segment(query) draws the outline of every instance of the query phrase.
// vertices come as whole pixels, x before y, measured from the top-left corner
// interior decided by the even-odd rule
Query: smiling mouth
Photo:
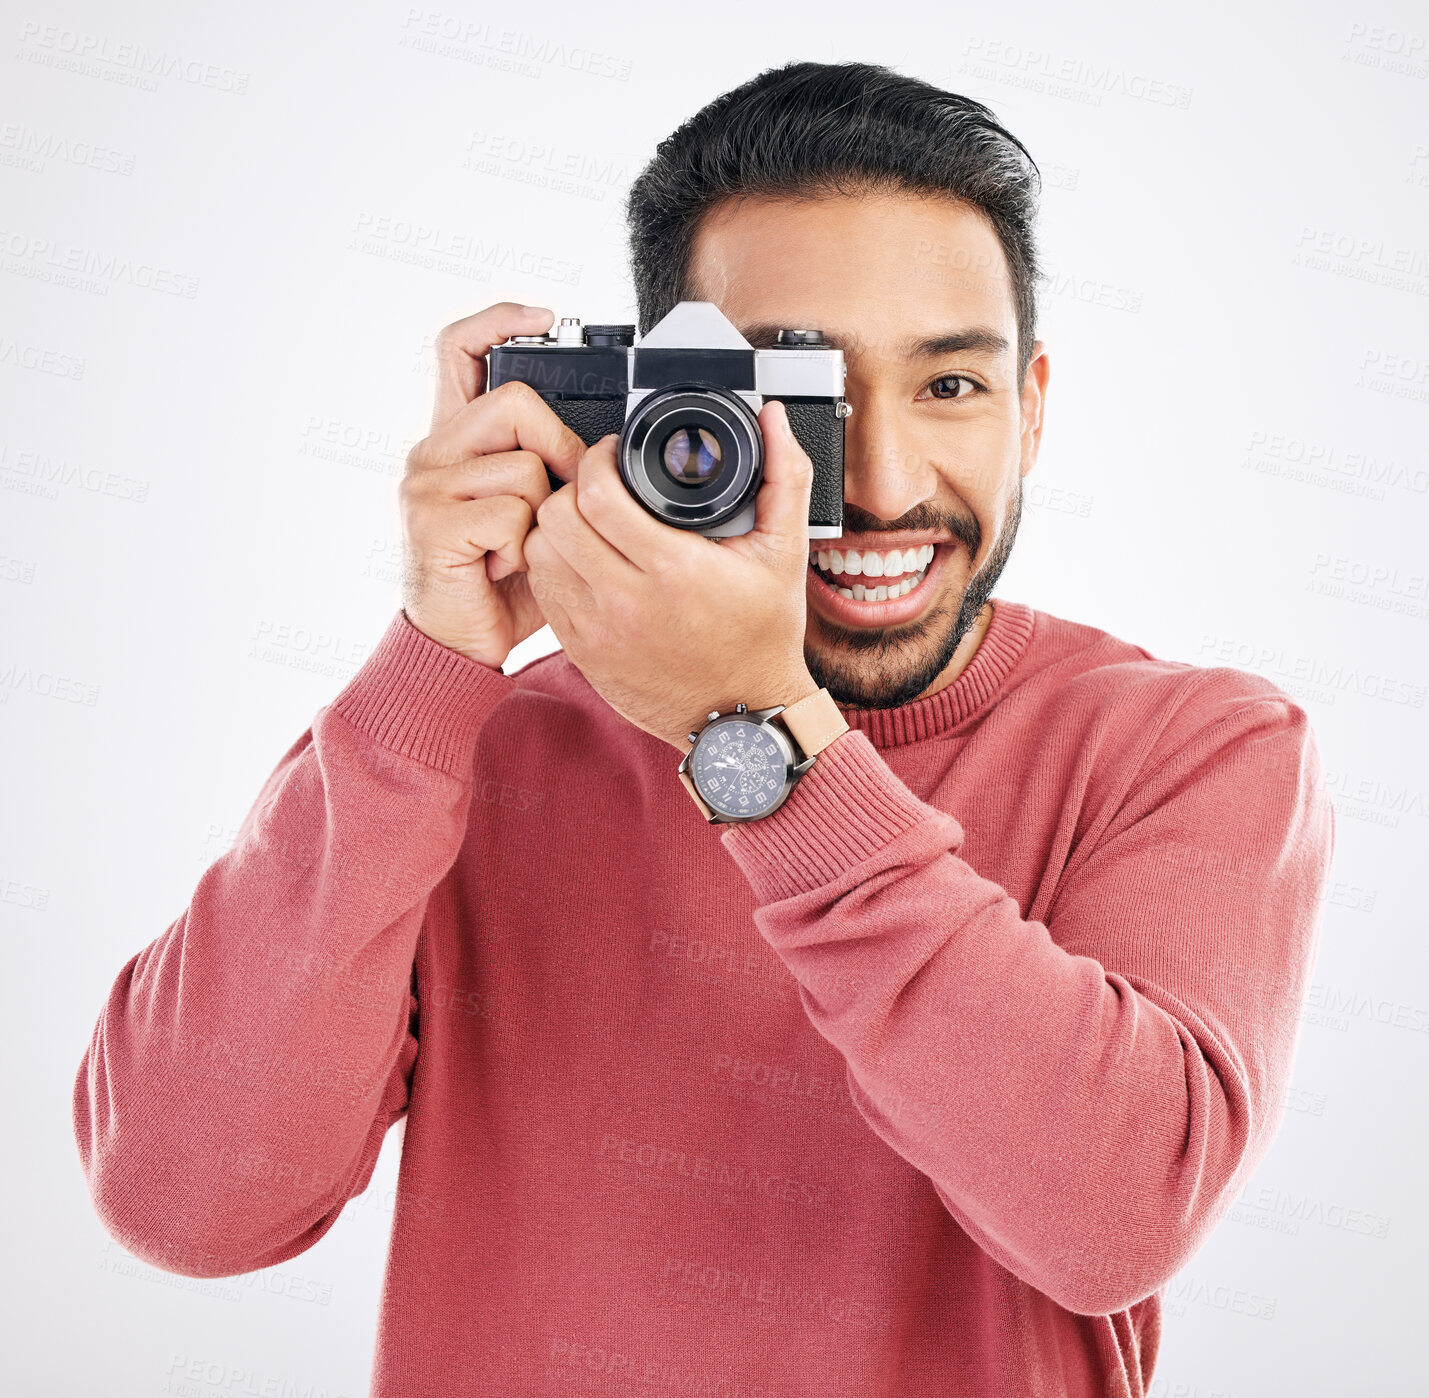
[[[883,602],[901,599],[918,589],[925,579],[936,554],[936,547],[930,543],[885,551],[828,549],[810,550],[810,568],[820,580],[841,597],[854,601]]]

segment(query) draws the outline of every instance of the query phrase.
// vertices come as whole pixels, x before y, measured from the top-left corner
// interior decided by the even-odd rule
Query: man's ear
[[[1036,340],[1032,348],[1032,357],[1023,378],[1020,395],[1021,434],[1022,444],[1020,474],[1025,477],[1035,464],[1040,446],[1044,417],[1046,392],[1050,373],[1050,361],[1044,341]]]

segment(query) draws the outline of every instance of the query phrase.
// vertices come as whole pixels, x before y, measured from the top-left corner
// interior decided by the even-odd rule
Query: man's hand
[[[756,500],[756,526],[748,535],[717,541],[666,525],[646,512],[629,493],[618,475],[614,436],[604,438],[581,456],[575,479],[540,503],[524,551],[533,587],[543,600],[547,620],[567,655],[608,703],[635,725],[684,751],[687,733],[712,710],[725,711],[741,701],[754,708],[791,704],[817,691],[803,659],[811,464],[790,430],[783,403],[768,402],[758,415],[765,445],[764,478]]]
[[[513,646],[544,625],[543,609],[527,578],[524,545],[538,508],[551,494],[545,467],[565,481],[573,477],[585,445],[529,386],[512,382],[485,393],[487,351],[514,334],[542,334],[553,321],[552,311],[502,302],[445,328],[436,340],[439,376],[431,433],[410,452],[399,491],[406,544],[403,581],[404,612],[413,625],[438,642],[474,660],[499,668]]]

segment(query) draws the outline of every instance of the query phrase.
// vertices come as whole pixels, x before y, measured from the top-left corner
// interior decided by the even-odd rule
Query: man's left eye
[[[958,375],[950,375],[935,379],[929,386],[928,391],[931,397],[941,399],[965,398],[979,390],[981,386],[966,376]]]

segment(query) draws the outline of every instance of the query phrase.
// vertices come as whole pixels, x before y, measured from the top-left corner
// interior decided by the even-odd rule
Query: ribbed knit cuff
[[[515,687],[512,678],[493,668],[467,658],[431,639],[399,611],[370,655],[330,707],[354,727],[390,749],[451,775],[470,778],[477,736],[487,716]]]
[[[945,821],[953,819],[918,800],[888,766],[864,733],[850,730],[824,750],[778,811],[758,821],[729,825],[720,838],[746,876],[761,905],[789,898],[836,881],[845,873],[875,855],[897,837],[930,819]]]

